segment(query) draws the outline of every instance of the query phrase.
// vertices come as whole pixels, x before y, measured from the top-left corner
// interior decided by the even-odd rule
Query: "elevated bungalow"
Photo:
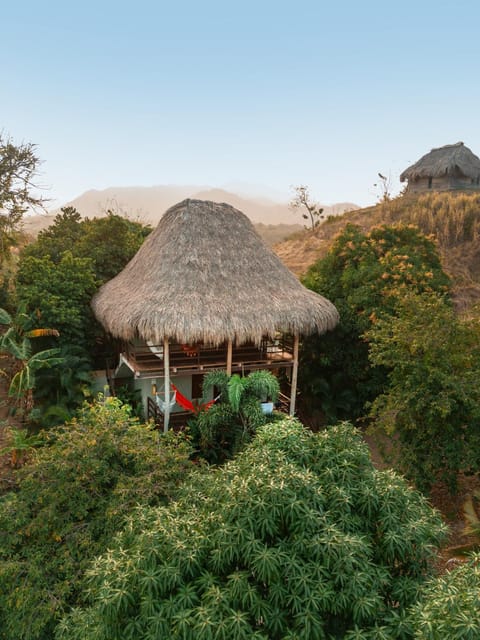
[[[407,192],[425,192],[433,190],[441,191],[450,190],[480,190],[480,159],[467,147],[461,142],[433,149],[404,171],[399,178],[401,182],[408,181]]]
[[[153,417],[167,429],[169,425],[185,419],[184,410],[201,397],[201,384],[205,373],[214,369],[225,369],[229,375],[236,373],[245,374],[255,369],[283,370],[291,382],[287,409],[294,414],[297,379],[299,336],[316,332],[322,333],[335,327],[339,319],[336,308],[330,301],[302,286],[298,280],[264,244],[245,215],[227,204],[188,199],[169,209],[163,216],[158,225],[123,271],[101,288],[92,301],[93,312],[107,331],[123,343],[113,375],[116,384],[128,382],[141,391],[147,415]]]

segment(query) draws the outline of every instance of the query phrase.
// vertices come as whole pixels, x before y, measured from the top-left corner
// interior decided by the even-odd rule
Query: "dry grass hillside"
[[[433,236],[439,249],[444,269],[452,278],[455,296],[459,310],[466,310],[480,300],[480,193],[443,192],[418,195],[405,195],[388,202],[382,202],[375,206],[346,213],[339,217],[327,220],[315,230],[300,232],[274,247],[276,253],[287,266],[299,276],[306,272],[310,265],[326,254],[336,235],[349,223],[357,224],[365,231],[377,225],[399,223],[414,224],[425,234]]]

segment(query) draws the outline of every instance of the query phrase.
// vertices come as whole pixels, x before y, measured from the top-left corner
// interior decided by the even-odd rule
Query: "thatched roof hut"
[[[259,342],[263,336],[274,336],[277,330],[297,334],[322,333],[335,327],[339,319],[338,312],[330,301],[302,286],[298,280],[264,244],[245,215],[227,204],[188,199],[168,209],[158,225],[123,271],[100,289],[92,303],[96,317],[112,335],[127,340],[138,338],[158,343],[167,338],[180,343],[204,342],[217,345],[228,340],[238,343],[249,341]]]
[[[408,180],[408,189],[413,191],[434,190],[479,188],[480,176],[480,159],[462,142],[433,149],[404,171],[399,178],[403,182]]]

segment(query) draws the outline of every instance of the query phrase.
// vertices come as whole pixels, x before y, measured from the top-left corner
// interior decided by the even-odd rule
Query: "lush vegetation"
[[[480,638],[480,559],[478,555],[470,558],[467,563],[458,565],[455,569],[436,578],[423,590],[420,602],[414,606],[410,615],[410,621],[412,636],[417,640],[444,640],[448,639],[473,640]]]
[[[455,491],[458,472],[479,472],[478,450],[480,445],[480,327],[478,320],[461,320],[442,296],[407,294],[398,302],[396,315],[378,320],[367,334],[370,345],[370,359],[373,364],[388,368],[388,384],[384,392],[375,399],[371,411],[376,429],[394,437],[391,445],[400,445],[397,463],[420,488],[428,490],[438,478],[446,481],[451,490]]]
[[[17,471],[15,490],[0,497],[0,639],[5,640],[46,640],[51,638],[57,619],[72,606],[83,602],[81,591],[84,573],[91,559],[105,550],[129,513],[139,505],[152,506],[164,503],[175,496],[191,465],[189,461],[191,447],[184,437],[172,434],[162,435],[131,417],[128,408],[115,399],[106,399],[84,409],[75,421],[44,433],[44,442],[27,464]]]
[[[220,394],[216,404],[192,417],[187,435],[161,434],[134,418],[132,410],[117,399],[101,399],[76,413],[88,391],[91,370],[107,346],[91,312],[90,299],[101,284],[116,275],[136,252],[151,228],[110,212],[103,218],[85,219],[69,206],[17,256],[23,212],[43,203],[32,184],[39,164],[33,144],[15,145],[0,133],[0,306],[2,372],[9,377],[9,392],[31,428],[67,422],[46,432],[9,428],[6,448],[15,471],[13,488],[0,497],[0,640],[95,640],[172,638],[401,640],[480,637],[478,558],[433,580],[430,563],[445,530],[422,496],[391,471],[375,472],[359,433],[346,423],[313,434],[294,420],[264,415],[259,402],[277,399],[278,381],[268,372],[255,372],[243,378],[215,371],[205,377],[204,394]],[[478,194],[432,194],[389,201],[387,190],[377,211],[388,224],[374,225],[375,212],[365,226],[345,225],[326,254],[311,267],[303,282],[334,301],[343,319],[335,332],[304,342],[300,384],[306,413],[319,415],[321,423],[365,417],[396,449],[395,463],[422,491],[440,479],[454,492],[458,472],[479,472],[480,422],[480,327],[475,309],[466,320],[453,311],[450,282],[440,261],[453,276],[457,306],[467,307],[471,297],[480,296],[479,277],[480,200]],[[309,240],[315,239],[322,211],[301,185],[292,204],[309,224]],[[186,481],[200,456],[219,467],[202,466]]]
[[[277,378],[269,371],[256,371],[243,378],[236,374],[230,377],[223,371],[214,371],[206,374],[203,384],[203,392],[206,397],[212,392],[218,395],[218,401],[207,410],[200,410],[189,422],[189,428],[194,444],[201,456],[211,463],[220,463],[231,457],[249,441],[259,426],[275,419],[274,415],[266,415],[262,410],[260,403],[267,401],[276,402],[279,392],[279,384]]]
[[[49,327],[58,331],[55,340],[49,339],[44,333],[36,348],[46,352],[53,347],[59,349],[58,355],[61,366],[51,367],[39,373],[34,392],[36,408],[34,412],[26,412],[25,416],[31,423],[43,426],[58,424],[72,417],[89,392],[90,372],[95,366],[104,367],[109,345],[93,315],[90,304],[93,295],[102,283],[117,274],[134,255],[149,232],[149,227],[112,213],[103,218],[83,219],[75,209],[68,207],[58,214],[50,227],[39,233],[38,239],[25,247],[20,256],[15,278],[15,292],[7,301],[11,309],[20,308],[27,317],[30,329]]]
[[[303,281],[306,286],[326,296],[337,306],[341,320],[337,328],[323,336],[305,340],[301,356],[300,383],[310,413],[317,408],[321,410],[324,421],[333,421],[339,418],[355,419],[365,414],[365,402],[372,401],[386,386],[386,370],[380,366],[372,366],[368,356],[368,342],[364,335],[378,318],[395,315],[398,302],[409,292],[448,292],[449,279],[443,271],[434,242],[410,225],[379,226],[366,233],[356,226],[348,224],[338,236],[326,257],[316,262],[308,271]]]
[[[123,533],[112,542],[109,552],[95,561],[89,573],[89,607],[74,611],[62,623],[56,636],[64,640],[163,638],[227,639],[334,638],[405,638],[407,608],[416,601],[435,545],[442,539],[443,525],[424,499],[391,471],[376,472],[359,434],[345,423],[315,435],[290,418],[278,423],[262,426],[250,446],[222,468],[198,474],[185,486],[178,501],[164,508],[143,509],[133,515]]]

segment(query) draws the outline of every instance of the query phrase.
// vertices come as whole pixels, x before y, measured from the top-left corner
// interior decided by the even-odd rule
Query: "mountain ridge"
[[[157,185],[149,187],[139,186],[111,187],[102,190],[90,189],[62,206],[74,206],[83,217],[90,217],[102,215],[109,209],[125,213],[151,224],[156,224],[167,209],[185,198],[207,199],[230,204],[244,213],[255,223],[270,224],[302,224],[301,215],[291,210],[286,202],[276,201],[267,196],[252,196],[206,185]],[[347,210],[358,209],[356,204],[348,202],[323,205],[325,215],[337,215]]]

